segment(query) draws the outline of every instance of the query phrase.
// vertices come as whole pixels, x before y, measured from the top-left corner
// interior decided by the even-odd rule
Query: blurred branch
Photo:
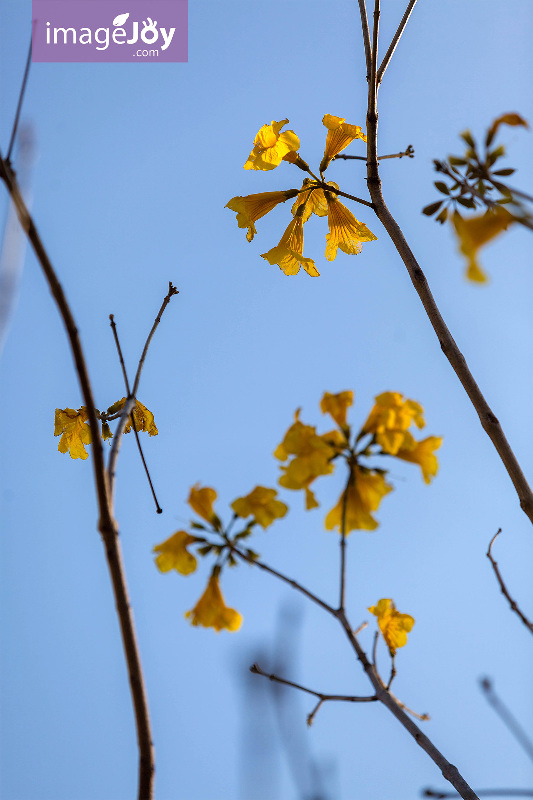
[[[20,116],[23,101],[29,75],[29,71],[32,63],[32,40],[30,37],[30,43],[22,82],[20,91],[13,125],[10,140],[6,157],[6,162],[10,165],[11,159],[12,151],[16,137]]]
[[[30,242],[43,271],[63,321],[73,356],[82,394],[87,411],[93,446],[91,452],[99,513],[98,528],[103,538],[107,561],[111,577],[127,664],[135,717],[139,750],[139,777],[138,800],[150,800],[153,790],[154,757],[147,700],[140,658],[118,536],[118,527],[113,514],[112,501],[104,465],[103,450],[90,380],[76,324],[60,283],[21,194],[14,172],[0,154],[0,178],[5,184],[15,207],[20,223]]]
[[[478,797],[533,797],[533,790],[525,789],[518,789],[503,788],[499,789],[485,789],[477,790]],[[427,788],[421,792],[422,797],[441,798],[455,798],[459,796],[456,792],[444,792]]]
[[[387,159],[407,157],[414,158],[414,149],[412,145],[408,145],[406,150],[398,153],[381,156],[378,156],[378,161]],[[367,159],[366,156],[362,156],[339,154],[334,157],[333,161],[339,159],[346,160],[361,160],[366,162]]]
[[[510,732],[519,743],[533,761],[533,743],[523,729],[519,723],[503,702],[498,696],[494,690],[492,681],[486,677],[480,680],[480,687],[487,701],[497,714]]]
[[[511,610],[515,612],[529,631],[533,634],[533,625],[523,613],[515,601],[511,597],[499,570],[498,565],[491,553],[492,546],[496,538],[501,532],[501,527],[491,540],[486,554],[490,561],[499,584],[502,593],[506,598],[510,604]]]

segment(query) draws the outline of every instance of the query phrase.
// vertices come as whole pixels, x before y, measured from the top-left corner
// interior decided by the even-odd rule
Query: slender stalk
[[[509,731],[527,754],[530,759],[533,760],[533,743],[520,724],[511,712],[499,697],[495,691],[491,680],[487,678],[483,678],[480,682],[481,688],[486,700],[498,715]]]
[[[169,289],[167,294],[164,299],[160,309],[157,315],[151,330],[147,338],[138,366],[132,390],[132,394],[136,396],[145,359],[153,336],[160,322],[165,309],[173,295],[180,293],[169,281]]]
[[[367,116],[367,140],[368,146],[367,181],[375,212],[388,233],[407,269],[409,275],[439,341],[441,348],[460,381],[477,413],[483,428],[491,440],[512,481],[520,501],[520,506],[533,524],[533,493],[495,415],[492,411],[469,369],[465,359],[447,327],[430,290],[427,280],[408,244],[400,228],[387,207],[382,193],[377,154],[377,131],[378,127],[377,98],[371,81],[369,89],[369,98]]]
[[[147,700],[140,658],[118,536],[118,527],[114,518],[111,498],[103,458],[103,450],[89,376],[75,321],[61,285],[22,197],[16,179],[9,165],[0,154],[0,177],[4,182],[11,197],[21,225],[31,244],[43,271],[65,327],[88,416],[93,445],[91,451],[99,514],[98,528],[103,540],[113,588],[128,671],[136,724],[139,753],[139,769],[138,800],[151,800],[153,792],[154,757]]]
[[[340,589],[339,610],[345,610],[345,584],[346,562],[346,515],[348,491],[350,484],[354,479],[353,469],[350,468],[348,479],[343,495],[341,522],[340,560]]]
[[[407,150],[397,153],[378,156],[378,160],[383,160],[387,159],[407,157],[412,158],[414,157],[414,149],[411,144],[405,149]],[[341,154],[337,154],[333,160],[339,160],[337,159],[348,160],[358,160],[367,161],[367,156],[362,156]]]
[[[318,185],[322,188],[327,190],[335,194],[359,203],[371,208],[374,208],[371,202],[365,200],[344,192],[336,188],[325,182],[318,181]]]
[[[14,121],[6,158],[6,162],[10,164],[12,151],[16,137],[22,106],[30,69],[32,61],[31,62],[32,52],[32,41],[30,38],[30,43],[23,78],[18,100]]]
[[[533,790],[525,789],[499,788],[479,789],[478,788],[477,793],[479,797],[502,797],[506,798],[513,797],[533,797]],[[421,793],[423,797],[439,798],[443,800],[445,798],[456,798],[458,794],[451,792],[444,792],[428,788]]]
[[[133,413],[130,418],[140,456],[156,507],[156,512],[160,514],[163,511],[159,504],[144,455],[141,444],[134,416]],[[124,379],[127,396],[131,395],[130,394],[129,382],[121,348],[116,325],[113,313],[109,318],[122,370]]]
[[[397,46],[406,26],[412,11],[417,0],[410,0],[405,12],[383,60],[377,72],[377,83],[379,84]]]
[[[369,28],[365,0],[358,0],[361,22],[364,45],[366,66],[366,71],[367,81],[370,81],[371,61],[371,46]]]
[[[515,601],[510,595],[506,585],[502,577],[497,563],[493,557],[491,551],[494,541],[501,532],[500,528],[491,540],[486,554],[490,561],[494,572],[498,581],[502,593],[508,601],[512,610],[516,613],[528,630],[533,634],[533,624],[523,613]]]

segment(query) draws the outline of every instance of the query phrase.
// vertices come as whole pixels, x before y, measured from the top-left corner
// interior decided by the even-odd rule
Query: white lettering
[[[73,28],[63,28],[54,28],[54,44],[57,44],[58,33],[61,32],[63,33],[63,44],[68,44],[68,33],[72,31],[73,39],[72,43],[76,45],[76,30]]]
[[[120,41],[119,38],[120,36],[122,39],[127,36],[125,29],[123,28],[117,28],[113,30],[113,32],[112,36],[114,44],[120,44],[118,45],[124,44],[124,41]]]
[[[109,45],[109,28],[98,28],[95,32],[95,41],[99,44],[104,46],[100,47],[95,48],[101,51],[106,49]],[[102,40],[97,36],[101,32],[105,32],[105,38]]]
[[[161,49],[165,51],[170,44],[174,35],[176,28],[170,28],[167,38],[167,33],[166,29],[162,27],[160,29],[164,42],[165,42]]]
[[[128,44],[135,44],[138,40],[138,22],[134,21],[136,22],[133,22],[133,37],[135,37],[128,40],[127,41]]]
[[[78,41],[81,44],[91,44],[92,40],[91,29],[87,28],[81,28],[80,31],[80,35]]]

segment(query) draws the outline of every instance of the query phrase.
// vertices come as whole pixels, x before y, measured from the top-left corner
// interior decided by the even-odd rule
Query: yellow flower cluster
[[[153,548],[157,568],[164,573],[175,570],[182,575],[189,575],[197,570],[197,558],[187,549],[192,545],[198,545],[198,554],[204,556],[213,551],[218,555],[218,560],[214,567],[205,590],[195,606],[185,614],[193,626],[213,627],[217,632],[223,629],[236,632],[242,622],[242,617],[237,611],[226,606],[220,589],[220,574],[224,563],[232,563],[231,547],[232,543],[229,539],[229,527],[225,530],[213,507],[218,495],[214,489],[197,484],[191,488],[187,502],[193,510],[204,522],[208,523],[208,529],[202,524],[193,522],[191,527],[219,535],[222,539],[222,543],[216,544],[199,535],[193,535],[180,529],[166,540]],[[277,490],[257,485],[248,495],[236,499],[231,505],[236,518],[253,518],[233,541],[238,541],[248,535],[252,526],[258,524],[265,529],[277,519],[284,517],[289,508],[276,498]]]
[[[347,423],[347,410],[353,403],[353,392],[345,391],[337,394],[325,393],[320,404],[321,412],[330,414],[339,428],[324,434],[317,434],[315,427],[303,424],[296,411],[295,421],[273,454],[284,463],[281,467],[280,485],[293,490],[305,490],[307,510],[319,506],[310,486],[316,478],[333,472],[335,459],[342,458],[349,468],[347,484],[337,504],[326,516],[325,525],[327,530],[337,529],[345,534],[355,530],[375,530],[379,523],[372,515],[379,508],[381,501],[393,488],[385,479],[386,470],[364,464],[365,458],[377,455],[390,455],[420,465],[426,484],[437,473],[438,463],[434,452],[442,442],[441,437],[432,437],[416,442],[409,429],[413,423],[420,428],[425,425],[422,407],[413,400],[404,399],[400,393],[387,392],[378,396],[367,420],[352,445],[350,441],[350,427]],[[357,446],[367,434],[372,438],[357,451]]]
[[[225,206],[236,212],[238,227],[247,229],[246,239],[250,242],[256,233],[255,222],[268,213],[277,205],[292,197],[298,196],[292,208],[293,216],[278,245],[262,255],[271,265],[277,264],[286,275],[296,275],[302,268],[312,277],[320,276],[313,259],[303,257],[303,226],[312,214],[328,217],[329,232],[326,236],[326,259],[330,261],[335,259],[339,248],[347,254],[358,254],[362,248],[362,243],[378,238],[338,200],[336,193],[339,187],[333,181],[327,184],[330,190],[323,188],[320,181],[310,170],[308,165],[296,152],[301,144],[293,131],[280,132],[282,127],[288,123],[288,119],[262,126],[255,139],[253,149],[244,166],[245,169],[268,170],[275,168],[283,160],[308,172],[313,177],[304,179],[301,189],[275,192],[268,192],[232,198]],[[333,159],[354,140],[358,138],[366,142],[366,138],[359,126],[347,124],[343,118],[325,114],[322,122],[328,130],[324,155],[320,167],[321,176]]]

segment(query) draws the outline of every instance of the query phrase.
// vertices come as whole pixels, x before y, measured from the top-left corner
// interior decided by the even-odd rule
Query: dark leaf
[[[448,187],[445,183],[441,181],[438,181],[434,183],[434,184],[438,191],[444,194],[449,195],[450,191]]]
[[[422,209],[422,213],[427,216],[432,216],[441,206],[443,201],[438,201],[427,206]]]

